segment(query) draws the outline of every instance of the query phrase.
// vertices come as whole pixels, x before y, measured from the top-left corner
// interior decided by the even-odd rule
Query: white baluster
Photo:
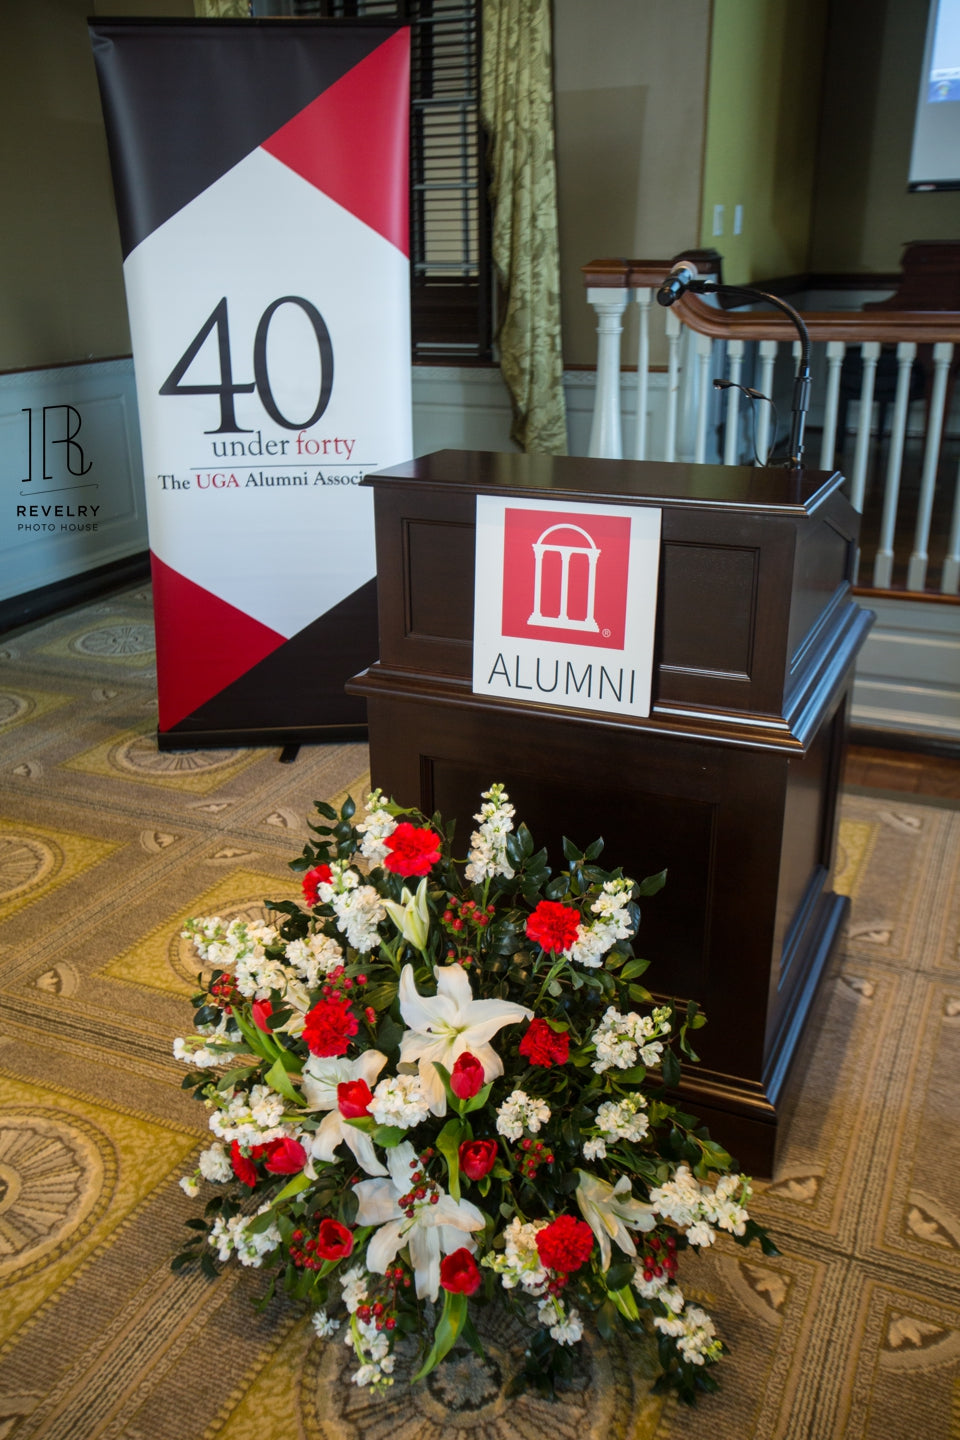
[[[673,309],[668,309],[665,320],[665,329],[668,346],[667,401],[665,447],[664,459],[671,462],[676,460],[677,421],[679,404],[680,370],[679,360],[681,329],[680,321]]]
[[[820,469],[829,470],[834,469],[837,444],[836,428],[838,415],[839,393],[842,364],[846,349],[845,342],[831,341],[826,344],[827,379],[820,460]],[[840,436],[839,440],[841,451],[844,437]]]
[[[695,346],[697,377],[697,417],[694,462],[700,464],[705,462],[706,450],[707,424],[711,391],[709,374],[712,350],[712,341],[709,336],[697,334],[695,338]]]
[[[768,451],[773,448],[769,441],[772,407],[767,402],[757,402],[756,447],[756,465],[766,465],[769,459]],[[763,395],[772,397],[774,367],[778,349],[778,342],[770,340],[759,341],[758,350],[760,362],[759,390]],[[775,434],[773,444],[777,443]]]
[[[872,422],[873,395],[876,370],[881,348],[879,342],[862,342],[861,347],[862,371],[861,390],[858,409],[858,426],[853,471],[851,479],[851,503],[856,510],[862,513],[866,486],[866,474]]]
[[[646,460],[650,341],[649,336],[649,325],[652,291],[648,286],[636,289],[636,302],[639,308],[639,325],[636,400],[636,424],[633,457],[638,460]]]
[[[940,440],[943,435],[943,414],[947,399],[947,379],[953,354],[953,346],[941,340],[933,349],[933,382],[927,414],[927,440],[924,447],[924,463],[920,478],[920,500],[917,505],[917,530],[914,535],[914,548],[907,569],[907,590],[923,590],[927,582],[927,564],[930,557],[927,547],[930,542],[930,522],[933,515],[933,500],[937,485],[937,463],[940,458]]]
[[[741,381],[744,347],[743,340],[731,340],[727,347],[729,360],[728,379],[733,382],[727,393],[724,454],[723,463],[731,466],[737,464],[739,452],[739,405],[740,391],[737,387]]]
[[[907,590],[924,591],[928,561],[928,546],[942,433],[948,376],[954,348],[952,343],[940,342],[933,346],[934,375],[928,411],[927,429],[914,546],[908,565]]]
[[[897,347],[898,374],[890,441],[879,545],[875,556],[873,582],[876,588],[889,588],[893,571],[895,532],[909,396],[909,389],[912,365],[916,355],[916,343],[902,341]]]
[[[941,581],[941,592],[945,594],[960,594],[960,461],[958,467],[953,512],[947,551],[944,562]]]
[[[587,299],[597,312],[598,355],[594,409],[588,453],[592,457],[621,459],[622,455],[620,388],[620,339],[622,331],[622,318],[629,296],[625,288],[587,287]]]

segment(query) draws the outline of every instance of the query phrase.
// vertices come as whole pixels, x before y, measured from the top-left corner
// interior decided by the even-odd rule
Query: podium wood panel
[[[667,867],[667,887],[644,905],[637,950],[652,962],[648,983],[656,993],[699,1000],[710,1021],[695,1037],[702,1063],[685,1073],[681,1097],[754,1174],[771,1174],[785,1086],[812,1000],[844,916],[844,902],[829,889],[840,767],[853,665],[871,619],[850,596],[858,519],[840,491],[842,477],[820,473],[444,452],[368,479],[375,489],[381,659],[350,685],[367,701],[373,782],[401,801],[458,818],[457,848],[465,854],[481,790],[500,779],[534,835],[559,860],[564,832],[582,847],[602,833],[606,860],[638,878]],[[476,495],[545,496],[553,501],[655,505],[662,511],[661,559],[651,715],[643,719],[564,709],[517,690],[503,700],[471,689]]]

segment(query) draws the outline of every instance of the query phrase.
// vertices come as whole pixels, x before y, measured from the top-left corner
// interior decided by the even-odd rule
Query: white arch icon
[[[548,526],[533,545],[535,561],[534,606],[527,624],[549,627],[599,632],[599,627],[594,614],[597,564],[601,551],[592,536],[581,527],[569,521]],[[584,556],[588,565],[588,588],[586,614],[581,618],[571,618],[568,612],[570,564],[573,556]],[[560,555],[560,581],[557,614],[547,615],[542,614],[543,594],[543,569],[544,557],[547,553]],[[574,545],[551,542],[548,537],[559,531],[572,531],[584,538],[585,545]]]

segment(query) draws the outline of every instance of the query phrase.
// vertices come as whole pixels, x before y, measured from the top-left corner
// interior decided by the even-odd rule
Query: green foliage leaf
[[[449,1179],[448,1190],[454,1200],[460,1200],[460,1187],[459,1146],[466,1136],[466,1128],[457,1116],[447,1122],[437,1137],[436,1146],[446,1161]]]
[[[657,874],[647,877],[638,884],[638,893],[641,898],[652,896],[659,892],[665,885],[668,871],[665,869]]]
[[[679,1083],[681,1076],[681,1070],[680,1065],[673,1051],[669,1049],[665,1049],[662,1056],[661,1071],[665,1085],[669,1088],[675,1088]]]
[[[568,837],[564,836],[562,840],[563,853],[566,860],[571,863],[577,862],[583,860],[584,854]]]
[[[544,888],[544,894],[546,898],[555,901],[562,900],[567,895],[569,886],[569,880],[566,875],[562,874],[557,876],[552,880],[548,882]]]
[[[313,1183],[302,1171],[291,1178],[274,1199],[274,1205],[278,1204],[291,1198],[305,1190]]]
[[[433,1345],[422,1367],[412,1378],[411,1383],[415,1383],[427,1376],[453,1347],[464,1328],[467,1318],[467,1296],[445,1290],[443,1309],[435,1330]]]
[[[273,1064],[264,1077],[266,1084],[283,1096],[297,1107],[302,1107],[306,1105],[306,1098],[293,1086],[281,1056]]]
[[[393,1148],[400,1144],[408,1132],[401,1126],[379,1125],[373,1132],[373,1138],[376,1144],[384,1148]]]
[[[645,959],[636,958],[629,961],[624,966],[621,973],[621,978],[626,981],[635,979],[644,973],[649,967],[650,962]]]

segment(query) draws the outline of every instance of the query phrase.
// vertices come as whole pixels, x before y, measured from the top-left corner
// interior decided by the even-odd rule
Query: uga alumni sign
[[[473,691],[553,706],[644,716],[649,714],[661,520],[660,509],[596,504],[563,505],[554,500],[507,499],[499,496],[477,496],[473,676]]]

